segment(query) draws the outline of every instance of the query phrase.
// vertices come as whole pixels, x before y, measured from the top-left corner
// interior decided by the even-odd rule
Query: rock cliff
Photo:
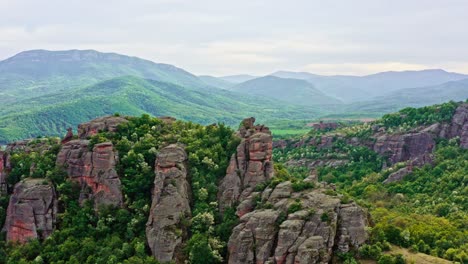
[[[57,212],[57,197],[53,187],[46,179],[25,179],[15,185],[13,193],[10,199],[7,211],[7,215],[5,225],[3,229],[6,233],[7,241],[12,241],[24,243],[31,239],[45,239],[52,233],[55,224]]]
[[[66,171],[71,179],[81,185],[80,202],[89,199],[94,199],[96,208],[100,205],[111,205],[120,206],[122,203],[121,183],[116,171],[115,167],[118,160],[117,153],[113,150],[113,146],[111,142],[107,142],[94,145],[91,151],[89,148],[89,140],[71,140],[63,145],[57,157],[57,165],[63,167]]]
[[[273,177],[272,144],[272,138],[271,133],[268,128],[262,125],[254,125],[255,119],[253,118],[243,119],[240,129],[236,134],[242,139],[237,148],[236,153],[232,155],[226,174],[226,175],[220,183],[219,188],[218,198],[221,211],[228,207],[233,206],[241,202],[251,194],[257,184],[267,181]]]
[[[169,145],[161,150],[157,157],[155,164],[155,171],[154,188],[152,194],[152,202],[149,219],[147,223],[146,232],[147,240],[153,256],[160,262],[167,262],[174,261],[177,263],[183,263],[181,256],[183,245],[187,237],[187,231],[184,222],[189,220],[191,216],[190,200],[191,196],[191,190],[187,177],[187,155],[183,147],[178,145]]]
[[[7,193],[7,166],[8,158],[9,158],[7,153],[3,151],[0,151],[0,197],[6,195]]]
[[[328,186],[323,185],[316,189],[299,192],[294,192],[290,182],[282,182],[274,188],[268,188],[260,193],[253,193],[254,199],[260,202],[256,209],[243,215],[240,219],[240,224],[235,227],[228,243],[229,258],[228,263],[232,264],[243,263],[269,263],[282,264],[329,263],[333,256],[334,251],[347,252],[351,249],[356,249],[368,239],[365,229],[368,224],[367,213],[355,204],[342,204],[339,197],[327,195]]]

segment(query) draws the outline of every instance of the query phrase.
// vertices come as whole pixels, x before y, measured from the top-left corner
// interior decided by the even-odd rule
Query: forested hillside
[[[384,263],[406,263],[404,257],[393,252],[396,246],[461,263],[467,261],[467,192],[468,104],[451,102],[445,104],[416,109],[408,108],[368,124],[348,126],[342,125],[335,129],[313,130],[303,137],[272,142],[271,132],[264,125],[255,125],[253,118],[244,119],[236,132],[222,124],[205,126],[168,118],[110,116],[81,124],[76,136],[70,131],[62,141],[56,138],[41,138],[13,143],[0,153],[0,223],[3,227],[0,262],[4,263],[155,263],[168,261],[198,263],[244,263],[256,260],[266,262],[326,263],[332,261],[354,263],[369,259]]]

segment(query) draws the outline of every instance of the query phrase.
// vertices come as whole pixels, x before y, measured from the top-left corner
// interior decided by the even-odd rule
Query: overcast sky
[[[120,0],[0,0],[0,59],[5,59],[23,50],[38,49],[62,50],[67,49],[89,49],[126,54],[175,65],[196,74],[224,75],[244,73],[255,74],[266,74],[279,70],[307,71],[319,74],[352,74],[361,75],[390,70],[415,70],[427,68],[439,68],[468,74],[468,1],[464,0],[351,0],[332,1],[316,0],[290,0],[286,1],[266,0],[130,0],[126,1]]]

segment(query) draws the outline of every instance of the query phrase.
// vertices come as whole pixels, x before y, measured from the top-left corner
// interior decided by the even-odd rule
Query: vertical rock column
[[[153,256],[160,262],[167,262],[174,261],[177,263],[183,263],[181,257],[182,246],[187,236],[187,231],[183,221],[190,218],[191,214],[190,203],[190,186],[187,177],[187,155],[183,147],[176,145],[169,145],[161,150],[157,157],[155,167],[155,176],[151,210],[146,229],[147,240]]]
[[[267,127],[259,125],[254,125],[255,119],[253,118],[244,119],[237,134],[241,138],[241,142],[237,148],[236,153],[232,155],[226,174],[219,186],[218,198],[221,212],[228,207],[233,206],[241,202],[251,195],[257,185],[273,178],[272,144],[273,146],[271,133]],[[246,212],[240,212],[241,215]]]
[[[3,196],[5,196],[7,193],[7,178],[6,165],[8,157],[6,152],[0,151],[0,197]]]

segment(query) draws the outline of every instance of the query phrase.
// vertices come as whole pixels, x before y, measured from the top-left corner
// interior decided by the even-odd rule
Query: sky
[[[264,75],[278,70],[305,71],[318,74],[331,75],[339,74],[364,75],[384,71],[418,70],[432,68],[438,68],[468,74],[468,1],[464,0],[326,0],[290,0],[286,1],[268,0],[126,0],[0,0],[0,61],[22,51],[34,49],[63,50],[74,49],[92,49],[105,52],[115,52],[178,66],[196,74],[222,75],[243,74]]]

